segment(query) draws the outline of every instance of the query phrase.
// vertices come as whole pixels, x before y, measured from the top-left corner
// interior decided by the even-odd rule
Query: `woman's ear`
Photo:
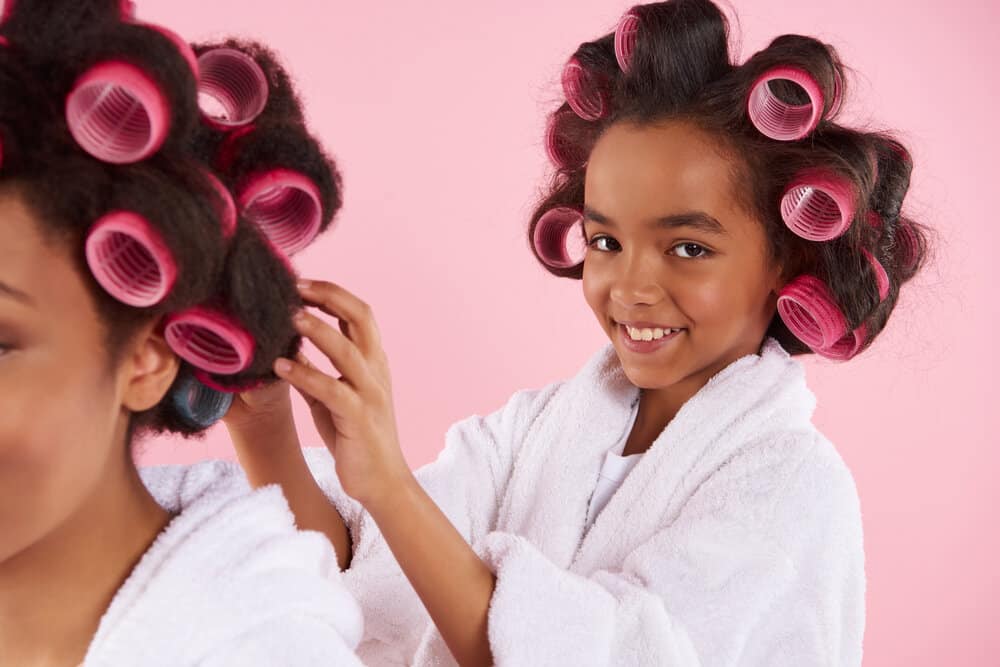
[[[124,374],[123,405],[132,412],[140,412],[156,406],[164,397],[176,378],[180,365],[179,359],[166,342],[160,324],[156,323],[142,328],[133,340],[133,346],[121,370]]]

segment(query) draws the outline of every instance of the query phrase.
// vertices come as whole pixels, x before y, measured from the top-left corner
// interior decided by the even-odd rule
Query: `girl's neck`
[[[169,521],[170,515],[157,504],[142,483],[129,455],[126,451],[124,456],[108,464],[103,480],[66,521],[33,545],[0,564],[0,664],[14,664],[27,667],[74,667],[82,662],[101,618],[118,590],[148,547]]]

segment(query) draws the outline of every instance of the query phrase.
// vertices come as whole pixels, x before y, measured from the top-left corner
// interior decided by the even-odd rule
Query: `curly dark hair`
[[[744,207],[760,221],[768,239],[771,258],[785,269],[786,279],[809,273],[827,284],[851,331],[863,326],[865,350],[885,326],[896,304],[901,286],[919,271],[927,256],[929,231],[900,211],[909,185],[912,160],[903,145],[889,133],[861,131],[834,122],[845,88],[844,68],[833,47],[806,36],[782,35],[742,64],[733,64],[729,50],[729,25],[719,8],[708,0],[670,0],[631,9],[640,27],[626,73],[616,57],[614,33],[580,45],[573,56],[599,91],[604,109],[598,120],[586,120],[565,102],[549,116],[547,144],[557,170],[532,216],[527,238],[534,254],[547,270],[558,276],[582,279],[583,263],[566,268],[546,263],[532,241],[539,221],[546,212],[559,207],[583,209],[586,166],[590,152],[600,135],[614,123],[650,124],[672,119],[688,122],[712,135],[733,159],[733,182]],[[748,93],[764,72],[787,65],[808,72],[821,89],[826,108],[817,128],[802,139],[787,141],[771,140],[756,129],[747,112]],[[783,193],[795,175],[808,168],[821,168],[846,180],[854,188],[857,204],[853,222],[846,233],[830,241],[809,241],[795,234],[784,223],[779,206]],[[767,331],[793,356],[813,352],[775,315]],[[781,81],[770,82],[772,93],[789,104],[803,104],[809,101],[800,87]],[[866,250],[883,265],[891,283],[888,296],[880,301],[874,269],[864,254]]]
[[[210,179],[214,178],[235,194],[256,173],[269,168],[294,169],[314,182],[322,210],[322,229],[327,228],[342,204],[342,183],[334,163],[305,126],[301,104],[289,77],[274,54],[262,44],[236,39],[192,46],[195,54],[216,48],[237,49],[255,60],[270,85],[267,104],[252,126],[232,129],[215,127],[199,118],[197,78],[180,48],[162,29],[137,22],[130,14],[130,3],[119,0],[17,0],[0,26],[0,189],[20,195],[37,216],[46,235],[68,245],[105,326],[108,359],[116,365],[125,346],[140,326],[199,305],[224,312],[254,337],[254,351],[250,365],[232,376],[208,375],[209,385],[233,390],[276,379],[270,368],[277,357],[295,355],[301,343],[290,318],[302,305],[291,266],[261,229],[239,211],[235,232],[226,233],[222,219],[222,198]],[[67,125],[64,104],[76,80],[94,64],[110,59],[135,65],[158,83],[170,105],[170,130],[162,146],[151,156],[131,164],[108,164],[86,153],[73,138]],[[150,307],[133,307],[116,300],[101,287],[89,269],[83,246],[91,226],[106,213],[122,210],[138,213],[157,230],[177,266],[177,279],[166,298]],[[128,437],[140,432],[170,432],[191,436],[205,429],[178,412],[171,394],[198,370],[184,360],[174,386],[155,408],[132,415]]]

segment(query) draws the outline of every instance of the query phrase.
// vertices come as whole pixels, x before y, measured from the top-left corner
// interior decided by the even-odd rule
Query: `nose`
[[[662,277],[660,273],[661,266],[658,256],[651,256],[647,253],[634,253],[623,254],[617,267],[621,271],[614,276],[610,294],[611,299],[622,308],[631,308],[639,306],[650,306],[659,303],[665,297],[665,292],[659,281]]]

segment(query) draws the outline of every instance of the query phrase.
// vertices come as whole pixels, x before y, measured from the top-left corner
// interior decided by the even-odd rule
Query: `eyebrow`
[[[34,306],[35,304],[34,299],[26,293],[15,288],[1,281],[0,282],[0,294],[19,302],[27,306]]]
[[[689,227],[707,233],[725,236],[728,235],[722,224],[714,217],[706,213],[698,211],[669,215],[656,219],[652,224],[657,227],[668,229],[672,229],[680,227]],[[613,220],[589,207],[584,207],[585,219],[604,226],[613,227],[617,226]]]

